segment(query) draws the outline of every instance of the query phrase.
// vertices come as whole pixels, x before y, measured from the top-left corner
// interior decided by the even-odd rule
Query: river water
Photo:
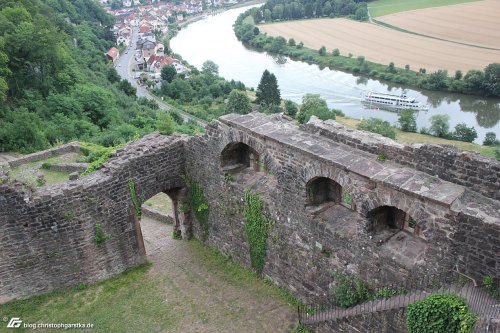
[[[475,127],[478,133],[477,143],[482,143],[486,132],[494,132],[500,137],[500,99],[482,98],[459,94],[416,90],[338,71],[325,68],[280,56],[274,56],[247,48],[235,37],[232,26],[238,15],[251,7],[240,7],[193,23],[182,30],[171,41],[171,48],[191,64],[200,69],[205,60],[213,60],[219,67],[219,74],[229,80],[239,80],[247,86],[256,88],[265,68],[276,75],[281,93],[281,97],[300,103],[302,96],[307,93],[319,94],[326,100],[329,107],[339,109],[352,118],[361,118],[378,117],[393,123],[397,122],[397,113],[375,108],[367,108],[361,102],[361,94],[366,91],[396,94],[400,94],[407,88],[407,95],[430,105],[429,111],[419,111],[417,115],[417,128],[430,127],[429,118],[436,114],[448,114],[450,118],[450,131],[457,124],[462,122]]]

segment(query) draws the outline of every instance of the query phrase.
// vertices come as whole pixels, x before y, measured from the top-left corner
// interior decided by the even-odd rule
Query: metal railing
[[[368,301],[348,308],[341,308],[335,305],[331,302],[311,306],[303,305],[298,307],[298,315],[300,324],[311,324],[365,314],[396,309],[406,308],[409,304],[433,294],[442,293],[449,293],[454,294],[465,299],[473,312],[478,316],[481,321],[497,322],[500,326],[500,301],[491,296],[486,285],[477,283],[476,281],[456,271],[448,271],[446,272],[427,276],[419,280],[408,280],[402,284],[387,285],[373,289],[370,294],[372,295]]]

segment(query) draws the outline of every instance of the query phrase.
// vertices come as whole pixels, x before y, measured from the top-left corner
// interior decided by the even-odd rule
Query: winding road
[[[180,114],[184,120],[186,122],[191,120],[195,122],[200,126],[204,127],[209,123],[201,119],[193,116],[162,101],[157,97],[153,95],[144,87],[138,84],[135,79],[132,71],[135,51],[134,44],[135,46],[138,39],[138,28],[133,26],[132,30],[131,45],[124,50],[114,67],[121,78],[129,81],[137,90],[136,94],[138,97],[142,97],[156,101],[161,109],[170,111],[174,111]]]

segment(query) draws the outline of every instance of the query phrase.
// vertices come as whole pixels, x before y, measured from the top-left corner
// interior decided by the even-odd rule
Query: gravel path
[[[201,247],[194,242],[181,241],[172,239],[172,226],[143,217],[141,224],[148,259],[154,263],[150,273],[160,277],[165,281],[165,301],[171,303],[185,313],[177,324],[176,332],[289,332],[297,321],[296,310],[278,297],[269,295],[269,287],[260,281],[243,281],[229,272],[225,272],[202,259],[207,257],[202,251],[206,247]]]

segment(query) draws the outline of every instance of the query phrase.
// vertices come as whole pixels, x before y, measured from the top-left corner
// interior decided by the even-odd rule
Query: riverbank
[[[427,75],[427,69],[422,67],[415,71],[409,64],[405,65],[399,64],[402,68],[398,68],[398,64],[391,62],[387,64],[382,64],[370,61],[363,55],[354,56],[353,51],[346,54],[345,50],[338,48],[332,50],[322,46],[315,50],[306,47],[302,40],[291,38],[287,39],[281,35],[273,37],[261,32],[272,27],[294,24],[298,24],[291,21],[255,26],[254,18],[259,16],[259,8],[252,8],[243,13],[237,18],[234,28],[236,37],[246,45],[261,51],[266,51],[272,54],[287,56],[294,60],[304,61],[310,64],[315,64],[319,66],[365,76],[370,78],[431,91],[440,91],[486,97],[484,96],[500,97],[500,89],[496,89],[496,76],[491,74],[497,72],[500,64],[495,63],[487,65],[483,71],[475,70],[469,76],[458,70],[453,77],[449,77],[447,70],[439,70]],[[365,27],[384,29],[374,25],[339,18],[339,22],[349,25],[343,35],[349,32],[349,38],[346,39],[346,43],[353,43],[350,32],[358,30],[349,26],[357,25]],[[318,38],[318,33],[312,33],[309,29],[306,35],[304,29],[299,29],[309,40]],[[300,21],[300,24],[306,24],[310,25],[321,20],[331,22],[332,20],[321,19],[315,20]],[[408,36],[423,38],[419,36],[415,36],[394,31],[407,37]],[[328,35],[332,29],[326,29],[323,34]],[[369,53],[373,55],[376,47],[372,47]],[[453,52],[455,57],[463,52]],[[482,79],[477,80],[478,76]]]

